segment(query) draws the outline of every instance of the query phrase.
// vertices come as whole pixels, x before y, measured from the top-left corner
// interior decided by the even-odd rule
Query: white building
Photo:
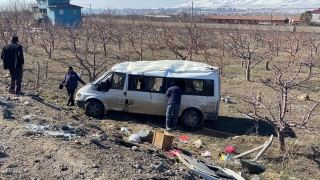
[[[320,25],[320,7],[319,9],[312,11],[310,11],[310,12],[312,16],[311,23],[315,25]]]

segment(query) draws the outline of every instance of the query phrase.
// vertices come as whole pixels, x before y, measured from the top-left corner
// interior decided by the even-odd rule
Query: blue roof
[[[49,8],[83,8],[81,6],[73,5],[74,4],[62,3],[56,3],[58,4],[53,4],[49,5]]]

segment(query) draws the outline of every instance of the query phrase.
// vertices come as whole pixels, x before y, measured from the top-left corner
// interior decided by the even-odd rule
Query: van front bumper
[[[76,100],[76,105],[80,108],[84,109],[85,105],[85,101],[82,101]]]

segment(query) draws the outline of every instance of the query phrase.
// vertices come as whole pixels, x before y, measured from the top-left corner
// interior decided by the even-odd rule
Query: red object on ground
[[[173,151],[180,154],[183,154],[182,150],[176,149],[173,150]],[[167,154],[171,156],[175,156],[175,155],[172,151],[168,151]]]
[[[224,151],[224,152],[229,153],[235,153],[235,148],[232,146],[226,146],[225,150]]]
[[[179,136],[178,138],[182,141],[190,141],[190,139],[186,136]]]

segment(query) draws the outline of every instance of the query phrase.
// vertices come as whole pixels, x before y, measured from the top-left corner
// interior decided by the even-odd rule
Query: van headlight
[[[81,93],[77,93],[76,96],[78,98],[82,97],[81,96]]]

